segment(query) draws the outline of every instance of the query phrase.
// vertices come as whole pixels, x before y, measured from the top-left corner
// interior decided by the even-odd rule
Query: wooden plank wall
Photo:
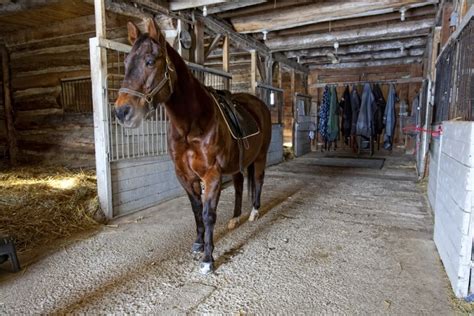
[[[284,103],[282,119],[283,123],[283,133],[284,143],[292,143],[293,137],[294,105],[294,93],[307,93],[306,88],[305,78],[303,74],[299,72],[295,72],[294,76],[295,76],[293,84],[292,77],[292,71],[285,67],[281,67],[282,84],[282,88],[284,91]]]
[[[10,53],[12,81],[13,105],[15,113],[15,127],[17,132],[19,151],[18,158],[25,162],[37,162],[74,167],[94,167],[94,142],[92,113],[83,114],[71,113],[65,113],[60,99],[61,89],[61,79],[90,76],[89,45],[87,40],[95,35],[94,15],[90,15],[63,21],[31,30],[20,30],[7,36],[6,41]],[[108,13],[108,37],[126,41],[126,24],[128,18]]]
[[[328,83],[350,81],[367,81],[390,80],[405,78],[421,77],[423,73],[423,69],[421,64],[414,64],[412,65],[401,65],[377,67],[354,68],[344,69],[327,69],[323,70],[313,69],[310,73],[308,80],[309,88],[309,93],[319,104],[322,100],[323,88],[317,88],[314,84],[323,83]],[[421,83],[406,83],[395,85],[397,94],[401,100],[405,100],[408,105],[408,112],[411,113],[411,104],[413,99],[421,88]],[[396,104],[397,122],[394,144],[401,144],[405,139],[399,139],[400,122],[398,117],[399,109],[399,103]],[[381,87],[386,100],[389,88],[388,84],[382,84]],[[339,85],[337,88],[337,93],[339,100],[343,93],[345,86]],[[363,85],[356,85],[361,96]]]

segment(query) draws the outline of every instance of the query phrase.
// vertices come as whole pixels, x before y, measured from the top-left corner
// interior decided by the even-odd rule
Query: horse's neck
[[[209,125],[214,117],[214,110],[213,101],[203,85],[192,75],[184,61],[174,49],[167,45],[169,57],[173,65],[176,77],[173,86],[173,92],[166,104],[167,111],[172,125],[185,132],[189,133],[192,127],[198,125],[201,129]]]

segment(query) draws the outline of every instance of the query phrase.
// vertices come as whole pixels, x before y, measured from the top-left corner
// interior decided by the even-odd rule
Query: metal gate
[[[311,96],[303,94],[297,93],[294,96],[294,113],[293,140],[293,148],[295,156],[300,156],[310,152],[311,150],[311,140],[309,136],[310,131],[314,129],[315,124],[312,124],[311,119]]]
[[[183,191],[175,176],[173,164],[168,155],[167,132],[169,123],[164,106],[160,105],[154,112],[150,113],[139,127],[134,129],[127,129],[118,124],[115,117],[111,112],[124,76],[123,62],[131,47],[123,44],[104,39],[92,38],[90,42],[94,114],[94,121],[96,152],[96,165],[99,201],[107,217],[111,218],[143,209],[180,195]],[[202,83],[221,90],[226,84],[230,85],[231,75],[222,71],[206,68],[198,65],[187,63],[192,72]]]

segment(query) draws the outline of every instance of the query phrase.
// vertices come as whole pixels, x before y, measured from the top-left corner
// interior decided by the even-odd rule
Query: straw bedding
[[[25,251],[50,242],[70,236],[79,232],[95,228],[105,219],[99,207],[97,196],[95,171],[74,171],[58,168],[54,169],[50,168],[34,167],[30,168],[15,168],[0,172],[0,236],[9,236],[14,239],[19,252]]]

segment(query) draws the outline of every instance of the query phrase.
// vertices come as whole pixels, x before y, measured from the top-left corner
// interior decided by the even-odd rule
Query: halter
[[[156,94],[162,90],[166,83],[170,84],[169,85],[170,91],[170,96],[173,92],[172,81],[170,80],[170,76],[169,71],[175,71],[169,66],[170,62],[168,55],[166,47],[165,46],[166,60],[165,73],[163,79],[158,83],[156,87],[152,89],[149,93],[144,93],[134,90],[127,88],[120,88],[118,93],[126,93],[137,97],[141,99],[144,99],[148,107],[149,112],[156,110],[157,107],[153,104],[153,100]]]

